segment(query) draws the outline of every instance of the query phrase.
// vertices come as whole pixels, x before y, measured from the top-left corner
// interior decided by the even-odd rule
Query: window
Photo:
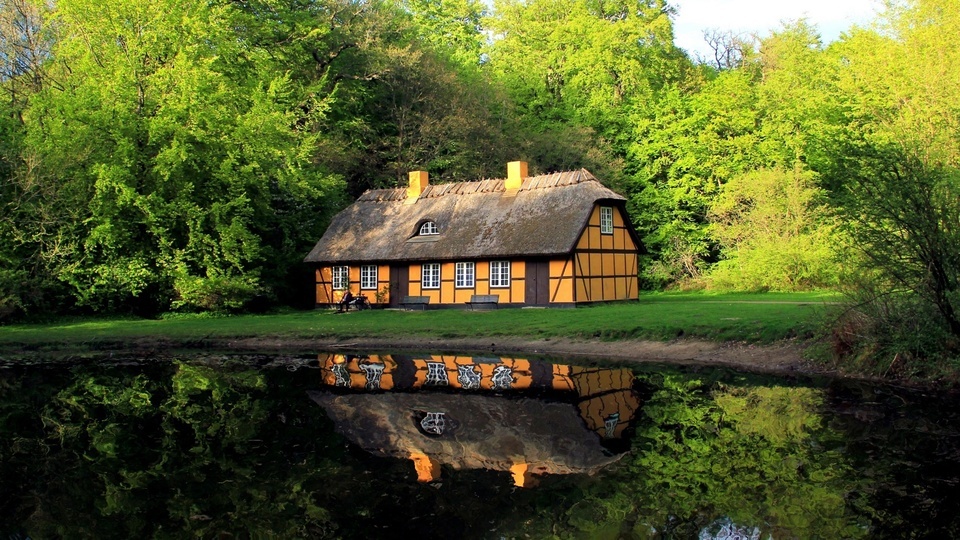
[[[455,286],[458,288],[473,288],[475,283],[475,266],[473,262],[457,262],[455,268]]]
[[[419,235],[435,235],[439,234],[437,226],[435,222],[431,221],[427,221],[422,224],[419,231]]]
[[[613,234],[613,211],[612,207],[600,207],[600,226],[602,234]]]
[[[332,269],[332,284],[334,290],[343,290],[348,288],[349,284],[349,266],[334,266]]]
[[[510,287],[510,261],[492,261],[490,264],[490,287]]]
[[[445,386],[449,385],[448,376],[445,365],[441,362],[427,362],[427,368],[428,368],[426,380],[426,385],[440,385]]]
[[[375,265],[365,265],[361,267],[361,289],[372,290],[376,290],[378,285],[378,267]]]
[[[440,263],[430,263],[428,264],[423,264],[422,267],[421,286],[425,289],[440,289]]]

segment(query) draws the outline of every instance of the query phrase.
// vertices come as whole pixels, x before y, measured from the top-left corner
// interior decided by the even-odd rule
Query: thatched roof
[[[432,185],[428,185],[415,203],[407,203],[406,188],[367,191],[353,204],[335,216],[326,232],[306,258],[305,262],[323,263],[452,260],[562,255],[572,252],[597,202],[603,201],[621,207],[625,199],[604,186],[586,169],[524,178],[519,190],[508,192],[502,179]],[[434,220],[439,229],[439,235],[417,236],[421,223]]]

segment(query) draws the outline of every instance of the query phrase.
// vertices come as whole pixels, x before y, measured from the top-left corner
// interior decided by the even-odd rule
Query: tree
[[[844,90],[848,137],[834,169],[844,189],[840,207],[851,239],[851,247],[863,269],[852,297],[856,311],[874,320],[870,331],[879,343],[878,355],[916,360],[945,353],[960,336],[960,278],[957,271],[960,253],[960,138],[957,134],[960,123],[960,85],[954,75],[960,71],[960,52],[952,41],[945,38],[960,29],[960,15],[951,1],[920,0],[890,7],[883,32],[859,29],[837,48],[845,63],[838,84]],[[907,334],[917,320],[923,320],[924,333],[940,344],[935,347],[895,337]],[[910,318],[896,315],[910,312]]]
[[[719,194],[711,200],[709,209],[710,233],[720,244],[723,250],[722,259],[712,267],[706,278],[709,287],[745,290],[794,290],[837,287],[840,271],[834,254],[835,228],[826,204],[825,192],[817,187],[814,173],[798,169],[791,171],[761,169],[733,178],[722,187]]]
[[[469,72],[475,71],[480,65],[482,52],[486,39],[483,33],[482,21],[486,14],[485,4],[477,0],[401,0],[401,6],[412,15],[414,24],[422,38],[430,44],[431,48],[453,61],[453,63]]]
[[[54,182],[75,198],[69,204],[80,214],[61,221],[59,234],[71,243],[54,268],[58,278],[70,286],[79,303],[101,310],[141,310],[148,313],[173,307],[192,309],[235,309],[256,293],[269,293],[263,274],[284,275],[292,247],[305,248],[304,238],[316,237],[328,213],[323,212],[325,198],[338,192],[337,180],[311,167],[315,137],[308,127],[324,112],[323,97],[303,93],[303,86],[274,70],[264,51],[246,48],[228,25],[232,8],[185,0],[140,4],[118,0],[104,3],[70,0],[57,3],[57,43],[53,51],[62,69],[55,73],[59,86],[42,90],[25,113],[27,150],[37,157],[45,183]]]
[[[637,104],[634,115],[634,140],[628,158],[634,173],[628,188],[631,215],[652,258],[645,271],[649,284],[656,287],[688,279],[699,279],[709,263],[716,259],[716,244],[707,233],[707,211],[709,202],[730,178],[745,173],[762,160],[758,130],[761,119],[757,106],[757,93],[753,74],[746,70],[732,70],[721,73],[695,94],[675,87],[661,93],[658,99],[646,104]]]
[[[741,68],[754,52],[756,38],[730,31],[722,31],[718,29],[704,30],[704,40],[712,52],[712,58],[703,58],[697,59],[702,63],[709,63],[718,71]]]
[[[488,48],[484,68],[503,84],[516,106],[516,112],[532,139],[542,133],[552,143],[561,142],[573,135],[585,137],[596,153],[610,164],[624,159],[630,141],[630,105],[651,100],[659,89],[681,80],[692,67],[688,59],[673,44],[671,8],[660,0],[629,0],[609,2],[579,2],[568,0],[537,0],[530,2],[506,0],[496,3],[487,24],[494,36]],[[578,158],[582,167],[591,159],[574,146],[579,155],[569,155],[567,159]],[[621,179],[607,177],[612,184]]]

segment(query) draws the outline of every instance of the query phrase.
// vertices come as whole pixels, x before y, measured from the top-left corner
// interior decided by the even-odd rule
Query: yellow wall
[[[455,262],[442,263],[440,271],[441,289],[422,289],[421,264],[411,264],[409,274],[409,295],[414,296],[429,296],[431,304],[465,304],[474,295],[498,295],[500,304],[524,303],[525,285],[524,285],[525,267],[524,260],[510,260],[510,287],[491,287],[489,282],[490,276],[490,260],[474,261],[474,286],[469,288],[456,288],[455,278],[456,266]]]
[[[573,261],[571,258],[551,260],[549,264],[550,288],[550,301],[553,303],[574,303],[574,287],[575,277]]]
[[[353,295],[364,294],[370,303],[389,303],[390,299],[389,289],[390,277],[390,267],[386,265],[378,265],[377,280],[377,290],[367,289],[360,290],[360,265],[349,267],[348,273],[349,279],[349,289]],[[332,266],[322,266],[315,271],[316,283],[316,304],[336,304],[343,296],[346,290],[334,290],[332,284]],[[379,291],[380,299],[376,298]]]
[[[602,234],[600,227],[600,205],[596,205],[587,226],[578,242],[573,257],[573,265],[576,277],[573,287],[574,302],[591,302],[636,299],[638,292],[638,248],[629,232],[627,223],[619,207],[613,206],[613,234]]]

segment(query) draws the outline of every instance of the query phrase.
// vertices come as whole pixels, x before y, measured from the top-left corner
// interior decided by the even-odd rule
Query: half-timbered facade
[[[624,198],[607,188],[585,169],[529,177],[525,162],[511,162],[506,179],[430,185],[426,171],[412,171],[408,188],[370,190],[337,216],[304,261],[315,266],[317,306],[335,305],[346,291],[365,295],[371,303],[397,305],[410,296],[429,297],[429,307],[465,306],[475,295],[496,296],[500,306],[570,306],[587,303],[637,299],[638,289],[638,256],[640,244],[626,214]]]

